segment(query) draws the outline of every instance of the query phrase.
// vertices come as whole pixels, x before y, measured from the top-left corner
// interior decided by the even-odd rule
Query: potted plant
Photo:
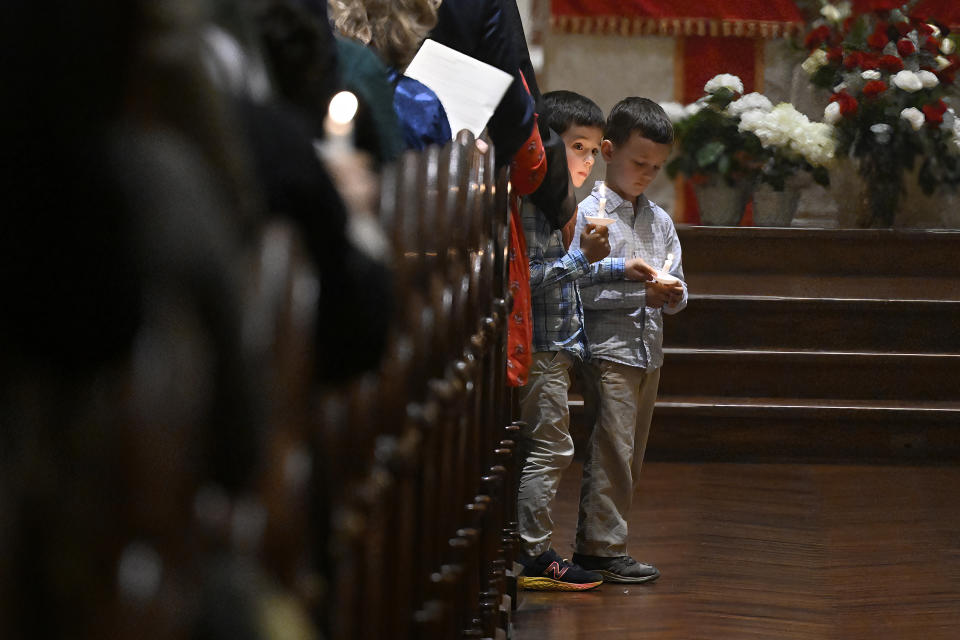
[[[812,122],[789,103],[781,103],[774,108],[765,97],[755,94],[759,97],[743,108],[734,103],[729,108],[740,112],[739,131],[756,135],[762,145],[764,162],[760,172],[760,181],[754,192],[754,224],[761,226],[789,226],[796,211],[800,195],[798,176],[810,175],[815,183],[829,186],[828,167],[834,157],[835,142],[831,125]],[[746,95],[741,101],[751,97]]]
[[[704,97],[685,107],[673,104],[664,107],[674,120],[676,147],[675,157],[668,163],[666,169],[671,178],[681,174],[691,180],[697,193],[703,223],[730,226],[738,223],[749,200],[762,166],[762,147],[758,138],[739,129],[740,117],[728,108],[743,95],[743,83],[737,76],[722,73],[706,83]]]
[[[929,18],[922,20],[912,14],[918,2],[914,0],[893,10],[851,15],[849,3],[823,2],[819,16],[811,25],[804,42],[809,54],[803,65],[814,85],[831,91],[830,103],[824,113],[824,121],[834,126],[838,157],[845,158],[859,180],[859,186],[840,175],[841,224],[845,226],[891,226],[904,202],[902,195],[915,184],[923,194],[954,193],[960,181],[960,126],[955,114],[956,94],[955,76],[960,64],[955,42],[946,27]]]

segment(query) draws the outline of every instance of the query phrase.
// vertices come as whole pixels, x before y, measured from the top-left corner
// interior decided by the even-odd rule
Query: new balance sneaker
[[[585,571],[575,564],[562,559],[554,550],[550,549],[536,557],[522,556],[520,562],[524,567],[518,578],[518,583],[521,588],[529,590],[554,591],[580,591],[592,589],[602,584],[603,580],[601,576],[593,572]]]
[[[658,569],[652,565],[637,561],[629,555],[614,557],[603,557],[584,555],[575,553],[572,558],[575,562],[586,570],[600,574],[605,582],[632,583],[642,583],[654,581],[661,575]]]

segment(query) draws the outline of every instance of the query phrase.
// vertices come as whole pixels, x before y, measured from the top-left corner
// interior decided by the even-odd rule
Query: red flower
[[[880,50],[889,42],[889,38],[886,33],[888,26],[885,22],[879,22],[873,33],[867,38],[867,42],[870,47]]]
[[[860,66],[861,61],[863,54],[857,51],[853,51],[846,54],[843,59],[843,66],[847,69],[853,69]]]
[[[929,36],[933,34],[934,30],[932,26],[924,22],[920,21],[914,25],[916,29],[920,35]]]
[[[943,114],[946,112],[947,106],[942,99],[936,102],[927,104],[921,107],[927,121],[932,124],[940,124],[943,120]]]
[[[911,26],[909,22],[905,21],[899,21],[894,25],[897,32],[902,36],[906,36],[911,30]]]
[[[831,32],[829,27],[825,25],[822,25],[815,29],[808,34],[805,39],[804,44],[807,49],[810,50],[818,47],[829,39]]]
[[[843,51],[841,47],[837,46],[835,47],[830,47],[827,51],[827,61],[830,63],[841,63],[843,58]]]
[[[861,52],[859,60],[859,66],[864,70],[875,70],[880,68],[879,61],[880,58],[877,55],[865,52]]]
[[[840,112],[842,116],[853,115],[858,111],[858,104],[857,100],[844,90],[832,95],[829,102],[838,102],[840,106]]]
[[[884,55],[879,58],[878,63],[879,68],[890,73],[895,73],[904,69],[904,63],[899,57],[892,55]]]
[[[864,96],[871,98],[875,97],[887,90],[888,87],[886,83],[880,80],[874,80],[866,83],[864,86],[862,91]],[[841,109],[842,111],[842,104]]]
[[[905,57],[912,54],[916,52],[916,48],[912,41],[906,38],[903,38],[898,41],[896,46],[898,51],[901,56]]]
[[[924,42],[923,47],[935,55],[939,53],[939,44],[937,40],[932,36],[928,36]]]

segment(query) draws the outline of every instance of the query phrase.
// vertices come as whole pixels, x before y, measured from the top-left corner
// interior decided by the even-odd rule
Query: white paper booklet
[[[405,75],[423,83],[437,94],[446,111],[453,137],[462,129],[468,129],[477,137],[481,134],[493,112],[513,80],[513,76],[495,67],[428,39],[424,43],[405,71]]]

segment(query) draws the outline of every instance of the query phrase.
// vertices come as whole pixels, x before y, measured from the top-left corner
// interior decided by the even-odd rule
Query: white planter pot
[[[800,197],[800,191],[788,184],[783,191],[776,191],[768,184],[759,184],[753,192],[753,220],[755,226],[774,227],[789,227],[797,211]]]
[[[727,185],[722,179],[712,179],[706,183],[693,185],[697,197],[702,225],[717,226],[737,226],[742,218],[746,205],[749,201],[753,191],[753,184],[748,182],[740,183],[734,186]]]

